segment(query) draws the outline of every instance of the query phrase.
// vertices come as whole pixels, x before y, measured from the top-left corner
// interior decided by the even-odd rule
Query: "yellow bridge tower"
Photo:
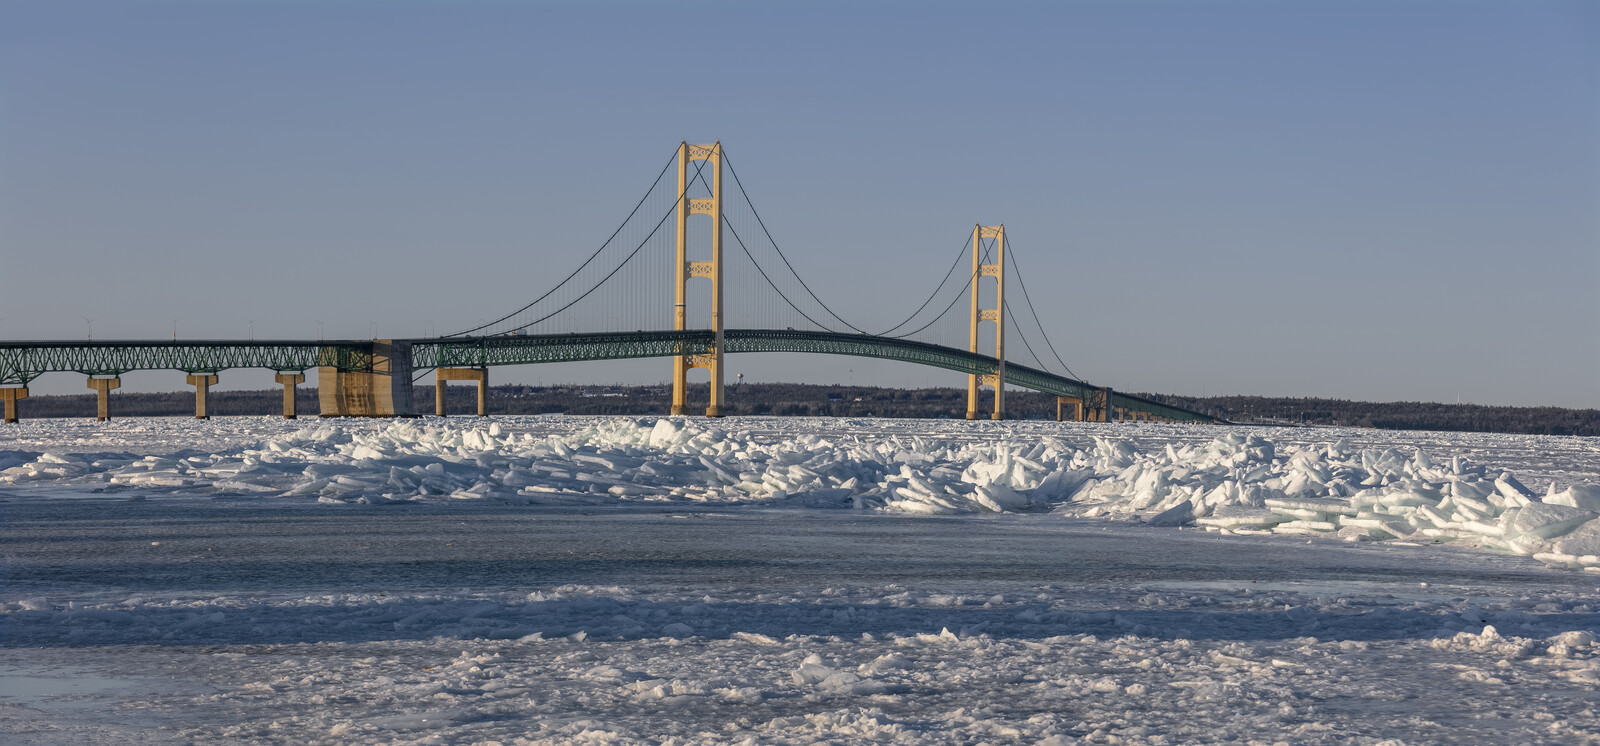
[[[722,153],[719,141],[710,145],[680,144],[678,156],[678,200],[676,220],[676,240],[674,329],[687,330],[687,287],[690,279],[703,277],[711,280],[711,322],[714,335],[713,349],[709,353],[674,356],[672,415],[687,414],[687,373],[690,368],[706,368],[710,373],[710,394],[705,416],[718,417],[723,416],[723,369],[724,329],[722,297]],[[709,215],[713,223],[710,261],[689,261],[687,224],[690,215]],[[708,200],[688,198],[689,166],[692,161],[707,161],[711,175],[711,196]]]
[[[1005,232],[1003,224],[998,226],[975,225],[972,242],[973,258],[973,277],[971,291],[971,315],[969,352],[979,352],[979,330],[982,322],[991,321],[995,324],[995,357],[998,362],[994,375],[969,374],[967,420],[978,419],[978,395],[980,386],[992,386],[995,392],[992,419],[1002,421],[1005,417],[1004,395],[1005,379],[1004,342],[1005,338],[1004,299]],[[982,277],[994,277],[996,281],[994,308],[983,308],[980,301]],[[987,238],[995,238],[995,263],[983,264],[982,241]]]

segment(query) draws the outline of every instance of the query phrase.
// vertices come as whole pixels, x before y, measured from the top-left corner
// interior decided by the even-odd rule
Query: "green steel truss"
[[[713,341],[713,332],[702,330],[684,331],[543,335],[409,340],[413,346],[413,364],[417,371],[435,367],[477,368],[487,366],[629,358],[659,357],[710,352]],[[879,358],[943,368],[966,374],[993,375],[998,365],[994,357],[927,343],[868,335],[792,330],[730,329],[724,332],[725,353],[794,352]],[[1082,397],[1089,408],[1103,402],[1101,389],[1084,382],[1014,363],[1006,364],[1006,383],[1058,396]],[[1116,406],[1181,421],[1218,422],[1207,415],[1120,393],[1114,395]]]
[[[259,368],[288,372],[326,366],[348,371],[372,371],[373,343],[365,341],[212,341],[0,342],[0,385],[25,385],[45,372],[74,372],[94,376],[112,376],[135,370],[178,370],[193,374],[210,374],[233,368]],[[394,340],[411,344],[413,370],[461,368],[702,354],[710,352],[715,341],[712,331],[687,330]],[[790,330],[736,329],[724,331],[724,353],[792,352],[870,357],[938,367],[966,374],[993,375],[998,363],[993,357],[933,344],[868,335]],[[1090,408],[1103,403],[1101,389],[1087,383],[1014,363],[1006,363],[1007,384],[1060,396],[1081,397]],[[1211,416],[1120,393],[1114,395],[1116,406],[1181,421],[1218,422]]]
[[[999,362],[990,356],[922,342],[866,335],[788,330],[726,330],[726,352],[806,352],[880,358],[943,368],[968,374],[994,375]],[[1103,390],[1087,383],[1008,361],[1005,376],[1007,384],[1058,396],[1081,397],[1090,408],[1097,402],[1103,404]],[[1114,404],[1128,410],[1145,412],[1179,421],[1221,422],[1214,417],[1130,395],[1114,393]]]
[[[402,340],[411,344],[413,369],[420,371],[433,368],[476,368],[490,366],[672,356],[709,352],[713,342],[713,332],[704,330],[684,331],[641,331],[633,332],[442,338]]]
[[[24,385],[45,372],[76,372],[92,376],[117,376],[133,370],[177,370],[192,374],[213,374],[223,370],[239,368],[263,368],[282,372],[301,371],[320,366],[330,366],[345,370],[372,370],[372,346],[371,342],[229,341],[113,341],[99,342],[51,341],[0,341],[0,385]]]

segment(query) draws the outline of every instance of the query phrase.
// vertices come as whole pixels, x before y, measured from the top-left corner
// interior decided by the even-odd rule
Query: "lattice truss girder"
[[[24,385],[44,372],[76,372],[91,375],[115,375],[134,370],[179,370],[194,374],[209,374],[232,368],[263,368],[285,372],[327,366],[349,371],[372,370],[371,343],[237,343],[123,342],[85,343],[21,342],[0,344],[0,385]],[[537,335],[500,337],[400,340],[411,343],[414,368],[475,367],[632,358],[704,355],[712,350],[714,335],[709,329],[680,331]],[[725,331],[725,352],[794,352],[871,357],[931,366],[985,377],[995,375],[997,363],[993,357],[928,343],[902,339],[813,331],[729,329]],[[1091,409],[1101,396],[1099,389],[1082,382],[1008,361],[1007,384],[1060,396],[1082,397]],[[1209,421],[1214,418],[1118,393],[1117,406],[1175,419]]]
[[[419,369],[442,367],[474,367],[674,356],[703,354],[712,348],[713,333],[707,330],[569,334],[474,338],[453,338],[445,340],[415,340],[412,345],[413,367]]]
[[[372,370],[372,344],[355,343],[343,344],[285,342],[275,343],[128,341],[124,342],[26,342],[0,343],[0,385],[24,385],[46,372],[76,372],[94,376],[113,376],[136,370],[177,370],[192,374],[214,374],[223,370],[241,368],[261,368],[282,372],[298,372],[322,365],[350,371]]]

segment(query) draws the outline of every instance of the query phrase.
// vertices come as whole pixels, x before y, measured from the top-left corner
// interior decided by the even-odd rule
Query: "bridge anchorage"
[[[99,420],[111,418],[110,392],[120,387],[120,375],[134,370],[176,370],[195,388],[197,418],[208,417],[207,396],[223,371],[241,368],[271,369],[284,389],[284,417],[296,418],[294,391],[316,370],[321,416],[417,417],[413,385],[432,370],[435,380],[435,414],[446,415],[444,388],[450,380],[476,383],[479,415],[486,415],[488,370],[495,366],[658,357],[671,359],[673,387],[670,415],[687,415],[689,370],[704,368],[711,378],[705,416],[726,415],[724,388],[726,354],[781,352],[861,356],[942,368],[968,376],[967,419],[979,418],[981,389],[993,389],[992,420],[1006,418],[1006,387],[1021,387],[1057,396],[1057,419],[1098,422],[1155,421],[1219,422],[1213,417],[1087,383],[1074,375],[1056,351],[1030,300],[1013,239],[1004,225],[975,225],[963,236],[948,272],[916,310],[897,324],[875,331],[845,319],[814,292],[772,237],[720,142],[702,146],[683,142],[617,231],[565,278],[526,305],[491,322],[442,337],[324,341],[0,341],[0,395],[6,422],[15,422],[31,381],[50,372],[78,372],[97,393]],[[993,333],[993,355],[985,354],[980,333]],[[965,350],[944,343],[966,337]],[[957,270],[970,259],[970,273]]]

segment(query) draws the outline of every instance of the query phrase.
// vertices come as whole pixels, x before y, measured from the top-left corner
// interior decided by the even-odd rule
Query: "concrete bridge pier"
[[[87,384],[88,388],[97,392],[97,421],[105,422],[110,420],[109,407],[109,391],[120,388],[120,377],[101,378],[89,377]]]
[[[284,386],[283,401],[283,419],[297,419],[296,400],[296,386],[304,382],[306,376],[302,373],[279,373],[275,374],[275,381]]]
[[[28,397],[28,387],[22,387],[12,387],[0,388],[0,398],[4,403],[4,423],[18,423],[17,401]]]
[[[214,374],[188,374],[185,382],[195,387],[195,419],[202,420],[209,419],[207,404],[209,387],[218,383],[218,376]]]
[[[412,395],[412,360],[410,343],[389,340],[372,340],[371,371],[344,370],[331,366],[321,366],[317,370],[321,416],[416,417]]]
[[[1056,421],[1060,422],[1064,420],[1064,413],[1070,410],[1072,417],[1067,421],[1084,422],[1084,400],[1080,397],[1057,397],[1057,416]]]
[[[466,368],[441,368],[436,370],[436,414],[441,417],[447,416],[446,395],[446,381],[456,380],[475,381],[477,385],[477,416],[487,417],[487,368],[474,369]]]

